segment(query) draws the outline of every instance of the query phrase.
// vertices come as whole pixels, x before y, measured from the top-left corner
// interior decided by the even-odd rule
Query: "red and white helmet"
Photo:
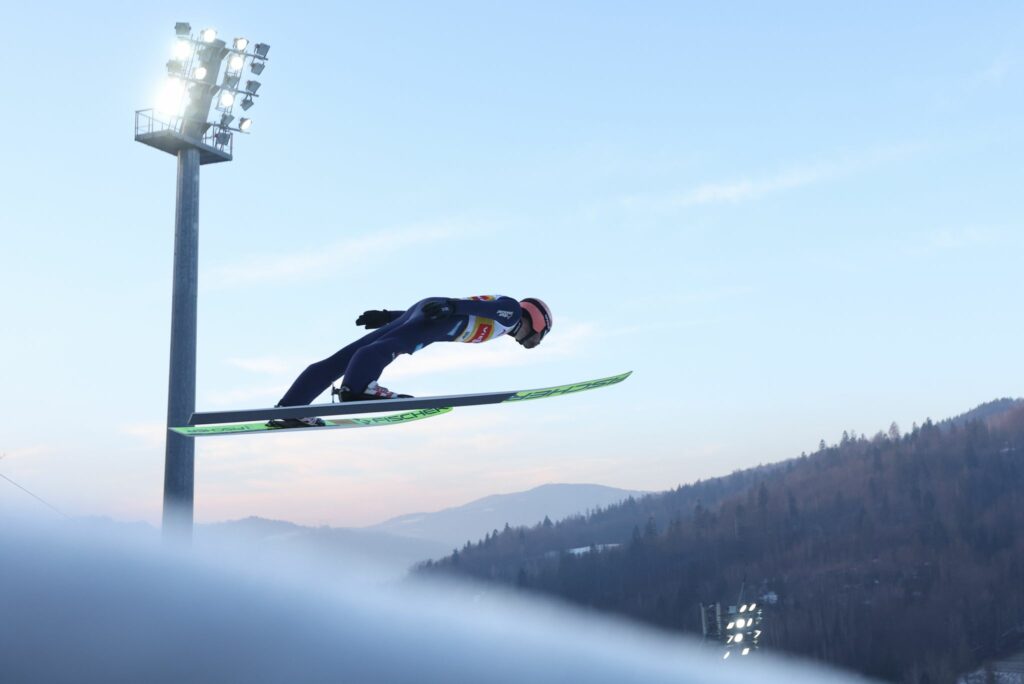
[[[527,298],[520,301],[522,316],[520,324],[515,336],[517,342],[527,348],[537,347],[552,327],[553,319],[550,308],[541,300],[536,298]]]

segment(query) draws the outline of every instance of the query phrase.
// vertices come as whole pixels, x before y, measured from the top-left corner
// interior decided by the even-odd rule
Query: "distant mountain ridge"
[[[468,542],[475,542],[494,530],[503,530],[506,524],[513,527],[530,526],[540,523],[546,518],[556,520],[618,503],[632,496],[643,496],[648,492],[620,489],[596,484],[545,484],[523,492],[488,496],[463,505],[431,513],[417,513],[399,516],[363,529],[385,532],[399,536],[440,541],[447,545],[447,552]]]
[[[446,545],[433,540],[400,537],[380,531],[369,531],[357,528],[342,528],[326,526],[312,527],[284,521],[251,517],[240,520],[200,525],[195,530],[195,543],[200,546],[207,545],[227,550],[276,554],[286,557],[301,554],[317,557],[320,561],[347,565],[360,564],[372,569],[372,573],[384,572],[395,578],[402,576],[415,563],[441,555],[448,550]]]
[[[238,552],[290,556],[301,554],[312,555],[329,563],[359,563],[379,568],[387,578],[397,578],[418,563],[443,556],[469,541],[481,540],[494,529],[503,529],[505,525],[531,525],[543,521],[547,517],[555,519],[588,512],[645,493],[591,484],[547,484],[522,492],[488,496],[463,505],[434,512],[403,515],[375,525],[359,528],[305,526],[285,521],[253,517],[230,521],[197,525],[195,533],[196,544],[228,549]]]

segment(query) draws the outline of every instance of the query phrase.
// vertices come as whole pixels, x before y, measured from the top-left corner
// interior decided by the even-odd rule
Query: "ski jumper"
[[[461,299],[428,298],[418,302],[406,311],[389,311],[392,321],[341,349],[332,356],[308,366],[297,378],[281,400],[279,406],[308,405],[322,392],[344,375],[344,385],[354,393],[362,393],[370,383],[378,379],[386,366],[401,354],[411,354],[435,342],[482,343],[496,338],[512,330],[520,321],[522,313],[519,301],[499,294]],[[426,304],[453,300],[455,305],[452,315],[430,321],[422,309]]]

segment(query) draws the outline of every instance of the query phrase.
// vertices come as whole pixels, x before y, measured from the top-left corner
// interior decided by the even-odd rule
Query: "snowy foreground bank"
[[[865,681],[797,662],[764,656],[723,663],[717,650],[630,624],[518,596],[486,592],[477,587],[415,582],[387,587],[296,559],[288,564],[251,554],[215,554],[202,550],[174,554],[154,542],[131,541],[66,529],[13,527],[12,521],[0,521],[0,657],[4,681],[287,682],[419,683],[424,682],[585,682],[592,684],[723,682],[752,681],[790,684]]]

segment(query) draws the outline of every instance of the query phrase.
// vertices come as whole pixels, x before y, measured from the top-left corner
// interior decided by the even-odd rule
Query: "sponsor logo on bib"
[[[488,323],[478,322],[470,338],[466,340],[469,343],[476,343],[483,342],[489,339],[494,329],[492,324]]]

